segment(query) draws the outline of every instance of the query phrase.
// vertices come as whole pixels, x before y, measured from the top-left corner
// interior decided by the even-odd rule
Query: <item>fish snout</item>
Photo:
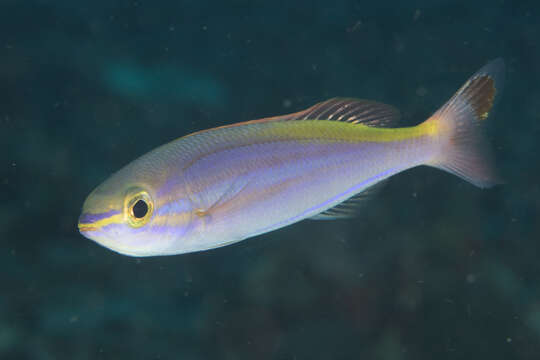
[[[92,232],[97,230],[101,227],[107,224],[112,222],[113,218],[121,212],[112,210],[107,212],[94,214],[95,213],[87,213],[83,212],[80,216],[78,222],[78,228],[80,233],[83,234],[88,232]]]

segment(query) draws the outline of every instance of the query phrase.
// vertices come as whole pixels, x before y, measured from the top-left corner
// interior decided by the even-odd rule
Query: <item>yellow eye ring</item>
[[[143,226],[149,221],[152,216],[154,207],[152,199],[147,191],[139,189],[130,189],[125,197],[124,206],[124,213],[128,224],[133,227],[136,228]]]

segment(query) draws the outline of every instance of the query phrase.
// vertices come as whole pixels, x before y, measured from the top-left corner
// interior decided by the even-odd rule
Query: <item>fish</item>
[[[161,146],[140,157],[119,170],[91,192],[84,202],[77,227],[83,236],[120,254],[138,257],[173,255],[214,249],[281,228],[305,219],[328,220],[354,217],[385,180],[405,170],[424,165],[440,169],[455,175],[480,188],[487,188],[503,182],[495,168],[492,153],[484,131],[486,121],[500,96],[504,80],[504,61],[496,58],[471,76],[447,102],[424,121],[415,126],[398,127],[400,112],[392,106],[374,101],[350,98],[332,98],[295,113],[237,123],[192,133]]]

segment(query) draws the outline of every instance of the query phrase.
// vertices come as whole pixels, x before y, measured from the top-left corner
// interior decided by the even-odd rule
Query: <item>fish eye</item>
[[[133,205],[132,210],[133,216],[136,218],[142,218],[147,214],[148,210],[148,206],[146,202],[143,199],[139,200]]]
[[[125,199],[124,212],[126,215],[127,221],[129,225],[136,228],[145,225],[150,219],[152,215],[153,209],[153,204],[152,200],[150,196],[146,191],[138,189],[130,189],[127,194]]]

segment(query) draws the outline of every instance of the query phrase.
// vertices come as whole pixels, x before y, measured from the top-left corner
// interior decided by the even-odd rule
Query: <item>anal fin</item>
[[[328,220],[345,219],[357,217],[365,203],[375,195],[387,183],[387,179],[380,182],[367,188],[363,191],[357,194],[335,206],[309,218],[312,220]]]

